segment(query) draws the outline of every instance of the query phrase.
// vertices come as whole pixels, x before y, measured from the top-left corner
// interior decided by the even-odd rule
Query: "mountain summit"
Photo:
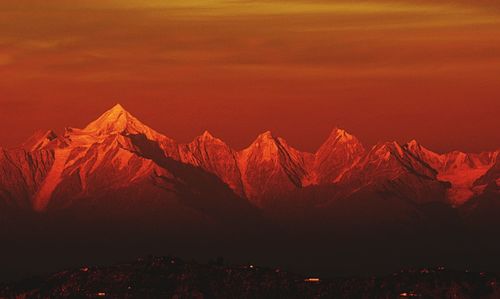
[[[321,184],[326,184],[339,182],[345,173],[355,165],[361,158],[366,151],[360,141],[354,136],[339,128],[334,128],[325,142],[317,151],[315,157],[315,166],[317,182]]]
[[[243,183],[245,188],[245,192],[249,198],[262,205],[262,198],[273,198],[292,191],[302,187],[308,179],[309,174],[307,168],[311,159],[307,159],[311,154],[301,152],[289,146],[285,140],[274,136],[270,131],[266,131],[258,136],[254,142],[247,148],[238,153],[238,161]]]
[[[120,133],[129,134],[142,134],[151,139],[156,139],[160,134],[145,125],[123,108],[119,103],[112,108],[104,113],[96,120],[87,125],[82,131],[96,135],[122,134]]]

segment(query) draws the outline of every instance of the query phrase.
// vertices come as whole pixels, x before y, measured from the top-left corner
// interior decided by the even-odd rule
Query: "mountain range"
[[[281,265],[301,272],[345,275],[388,272],[406,267],[448,264],[456,268],[474,267],[478,269],[500,270],[500,260],[495,258],[500,247],[500,241],[491,237],[500,233],[500,151],[477,153],[454,152],[442,154],[435,153],[413,140],[406,144],[383,142],[366,148],[356,137],[336,127],[315,153],[299,151],[270,132],[261,133],[252,144],[243,150],[236,150],[206,131],[190,143],[181,144],[143,124],[118,104],[84,128],[66,128],[63,134],[47,131],[38,132],[17,148],[0,149],[0,238],[5,245],[0,250],[0,279],[19,277],[90,263],[94,264],[116,262],[147,254],[163,255],[172,253],[181,257],[202,259],[221,255],[234,262],[254,261],[267,265]]]
[[[443,202],[455,207],[462,206],[487,191],[498,193],[500,182],[499,163],[499,150],[475,154],[455,151],[443,154],[435,153],[413,140],[405,144],[386,142],[367,148],[354,136],[336,127],[316,153],[302,152],[289,145],[284,139],[275,136],[269,131],[261,134],[250,146],[240,151],[233,149],[220,139],[213,136],[207,131],[187,144],[178,144],[172,139],[146,126],[118,104],[82,129],[67,128],[61,136],[52,131],[36,133],[17,149],[0,149],[0,200],[7,205],[28,208],[41,212],[51,209],[63,208],[76,202],[81,198],[112,191],[124,189],[147,185],[176,193],[181,188],[196,193],[198,189],[208,189],[207,184],[214,184],[220,189],[227,185],[234,195],[259,208],[264,208],[275,199],[316,187],[328,186],[339,191],[323,199],[323,203],[346,198],[365,190],[372,190],[388,192],[417,203],[434,202]],[[194,181],[183,178],[190,171],[198,174],[205,172],[217,178]],[[181,174],[172,169],[171,163],[193,167]]]

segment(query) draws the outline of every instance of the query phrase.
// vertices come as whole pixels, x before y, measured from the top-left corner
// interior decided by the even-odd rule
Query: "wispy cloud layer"
[[[491,106],[500,95],[495,78],[500,78],[500,1],[482,0],[431,1],[427,0],[368,0],[362,1],[294,0],[63,0],[4,0],[0,5],[0,100],[14,97],[47,98],[54,102],[62,102],[77,91],[96,97],[107,91],[112,94],[122,91],[124,96],[140,93],[154,94],[153,98],[176,97],[186,98],[184,93],[192,93],[191,98],[202,97],[216,102],[233,88],[235,97],[280,97],[284,100],[301,96],[316,99],[316,108],[331,104],[333,95],[354,101],[369,95],[385,103],[390,110],[409,86],[418,87],[430,101],[450,101],[466,94],[461,88],[483,92],[483,107]],[[428,84],[427,89],[420,87],[421,82]],[[232,106],[229,98],[224,105]],[[456,116],[465,113],[456,110]],[[186,100],[186,107],[193,103]]]

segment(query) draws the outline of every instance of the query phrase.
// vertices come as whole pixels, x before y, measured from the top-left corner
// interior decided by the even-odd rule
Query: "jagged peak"
[[[417,148],[421,147],[421,144],[415,139],[410,140],[407,144],[407,146],[413,148]]]
[[[415,155],[416,155],[420,158],[423,158],[420,156],[432,156],[436,158],[437,159],[441,157],[441,155],[432,151],[425,147],[415,139],[412,139],[412,140],[408,142],[403,146],[407,149]]]
[[[417,155],[421,155],[423,153],[430,153],[430,151],[419,143],[416,139],[412,139],[403,146],[413,153]]]
[[[109,129],[121,127],[127,125],[128,119],[132,117],[120,104],[117,104],[105,112],[96,120],[87,125],[84,130],[89,131],[93,131],[100,130],[104,128],[109,128]]]
[[[270,130],[260,134],[252,144],[240,153],[258,152],[262,153],[269,159],[274,156],[278,155],[279,151],[281,150],[293,155],[312,155],[311,153],[300,151],[296,149],[289,145],[287,141],[281,137],[276,137]]]
[[[272,132],[268,130],[269,131],[266,131],[258,135],[257,140],[275,140],[275,138]]]
[[[193,142],[204,143],[221,143],[225,144],[226,143],[222,140],[218,138],[213,136],[208,130],[205,130],[201,135],[197,136]]]
[[[207,130],[205,130],[201,136],[202,138],[207,139],[215,139],[215,137]]]
[[[259,134],[252,144],[248,147],[240,152],[243,156],[248,154],[255,153],[259,153],[263,154],[266,160],[272,159],[278,152],[279,143],[278,139],[274,137],[270,130],[260,134]]]
[[[391,154],[395,154],[397,153],[400,157],[404,157],[404,153],[403,149],[400,144],[396,141],[388,141],[384,142],[380,142],[374,146],[373,145],[372,152],[380,156],[384,155],[387,159]]]
[[[127,112],[124,108],[120,103],[118,103],[110,109],[110,111],[121,112]]]
[[[278,140],[273,134],[271,131],[266,131],[258,135],[254,142],[250,145],[250,149],[252,147],[271,146],[269,145],[276,146],[278,142]]]
[[[347,142],[355,140],[357,141],[357,138],[343,129],[338,127],[334,127],[329,137],[329,138],[333,138],[338,141],[341,142]]]
[[[120,133],[133,134],[144,134],[149,139],[155,139],[162,135],[145,125],[132,115],[120,104],[117,104],[104,113],[96,120],[87,125],[83,130],[85,132],[94,135],[104,135]]]
[[[333,153],[339,151],[346,153],[352,157],[360,155],[366,151],[362,143],[353,135],[349,133],[345,130],[337,127],[334,127],[329,136],[324,143],[320,146],[316,152],[317,157],[328,157]],[[335,155],[332,157],[336,157]]]

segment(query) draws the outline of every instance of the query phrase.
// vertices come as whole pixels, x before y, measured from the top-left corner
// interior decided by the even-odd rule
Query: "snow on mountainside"
[[[383,178],[394,179],[400,175],[409,171],[413,171],[417,174],[430,178],[434,178],[436,175],[435,171],[430,167],[415,159],[402,147],[396,142],[384,142],[376,145],[363,157],[359,163],[355,165],[354,169],[346,175],[346,179],[351,177],[358,178],[364,177],[368,180],[375,180],[379,178]]]
[[[212,136],[207,130],[203,134],[190,143],[179,146],[180,160],[184,163],[190,164],[201,168],[216,175],[232,189],[237,194],[244,197],[245,195],[237,160],[237,153],[221,140]]]
[[[64,206],[69,197],[74,198],[90,196],[101,193],[105,190],[114,190],[138,186],[144,182],[172,192],[179,188],[185,190],[194,189],[212,193],[211,184],[225,183],[238,197],[246,198],[255,205],[264,206],[267,200],[291,194],[306,187],[322,186],[339,187],[343,191],[334,196],[346,197],[361,190],[376,190],[389,193],[418,203],[447,200],[451,205],[462,205],[470,198],[480,194],[487,186],[498,185],[500,176],[498,152],[471,154],[457,152],[438,154],[427,149],[414,140],[403,146],[395,142],[379,143],[367,151],[356,137],[336,127],[315,154],[299,151],[288,145],[286,141],[267,132],[262,134],[247,148],[238,152],[219,139],[206,132],[187,144],[179,144],[145,125],[118,104],[82,129],[68,128],[61,137],[50,131],[36,134],[23,144],[22,150],[0,150],[0,198],[5,202],[20,201],[40,211],[48,209],[51,205]],[[202,178],[200,172],[214,174],[218,181],[214,181],[209,177]],[[190,165],[200,170],[181,170],[181,165]]]
[[[493,167],[498,156],[498,152],[488,152],[477,154],[473,154],[456,151],[444,154],[438,154],[431,151],[422,146],[414,140],[405,145],[407,149],[416,157],[428,164],[438,172],[437,178],[442,181],[451,182],[451,187],[447,192],[447,197],[450,203],[457,206],[463,204],[469,199],[475,195],[479,194],[482,190],[481,186],[474,183],[484,175]]]
[[[200,168],[211,166],[210,170],[225,170],[226,164],[216,164],[226,160],[227,156],[217,156],[220,141],[209,142],[210,137],[206,133],[196,146],[187,147],[191,152],[188,156],[194,158],[188,162],[199,167],[180,162],[180,147],[171,139],[151,129],[117,105],[83,129],[68,128],[63,135],[32,150],[0,151],[0,206],[6,205],[10,209],[30,209],[40,212],[57,213],[63,209],[81,216],[89,212],[96,217],[141,217],[145,214],[154,222],[162,223],[168,227],[175,224],[185,228],[199,226],[216,230],[243,225],[253,227],[261,222],[256,209],[246,200],[238,196],[216,176],[208,173]]]
[[[492,153],[492,167],[479,178],[474,182],[474,186],[477,187],[486,186],[490,186],[494,187],[493,185],[497,186],[495,187],[500,187],[500,151],[495,151],[497,152]]]
[[[83,129],[67,128],[62,139],[63,143],[53,149],[55,160],[42,185],[34,197],[34,206],[35,210],[41,211],[46,209],[57,188],[65,188],[73,195],[84,195],[94,191],[121,186],[126,186],[149,175],[155,171],[163,174],[164,172],[161,168],[155,167],[152,162],[137,155],[138,149],[128,136],[143,135],[163,144],[169,143],[169,139],[146,126],[124,110],[122,106],[117,105]],[[79,183],[74,183],[75,177]]]
[[[118,104],[106,112],[96,120],[87,125],[82,131],[88,135],[97,137],[120,133],[133,134],[144,134],[149,140],[154,140],[165,137],[143,124],[137,119],[129,113],[119,104]]]
[[[442,200],[445,190],[447,186],[437,180],[437,173],[430,166],[411,155],[407,148],[403,147],[396,142],[384,142],[376,145],[356,164],[350,170],[346,172],[340,182],[341,184],[351,186],[355,190],[368,187],[374,187],[380,191],[390,192],[419,203]]]
[[[326,141],[318,150],[315,155],[314,170],[315,184],[326,184],[339,182],[346,173],[363,157],[365,150],[363,146],[356,137],[339,128],[335,128]]]
[[[474,195],[481,192],[481,188],[474,188],[474,182],[482,176],[493,166],[494,160],[493,153],[471,154],[460,152],[454,152],[443,155],[443,163],[439,169],[439,180],[448,181],[452,183],[452,187],[448,192],[448,197],[453,205],[461,205]]]
[[[426,163],[434,169],[437,170],[441,169],[441,165],[443,164],[443,157],[436,153],[431,151],[423,146],[413,139],[404,146],[415,156],[415,157],[419,159],[423,162]]]
[[[238,163],[242,178],[245,194],[251,199],[259,199],[263,197],[275,197],[302,187],[306,182],[310,181],[309,174],[307,171],[307,164],[311,162],[313,158],[312,154],[304,153],[298,151],[290,147],[283,139],[274,137],[271,132],[268,131],[256,137],[258,138],[247,148],[238,153]]]

